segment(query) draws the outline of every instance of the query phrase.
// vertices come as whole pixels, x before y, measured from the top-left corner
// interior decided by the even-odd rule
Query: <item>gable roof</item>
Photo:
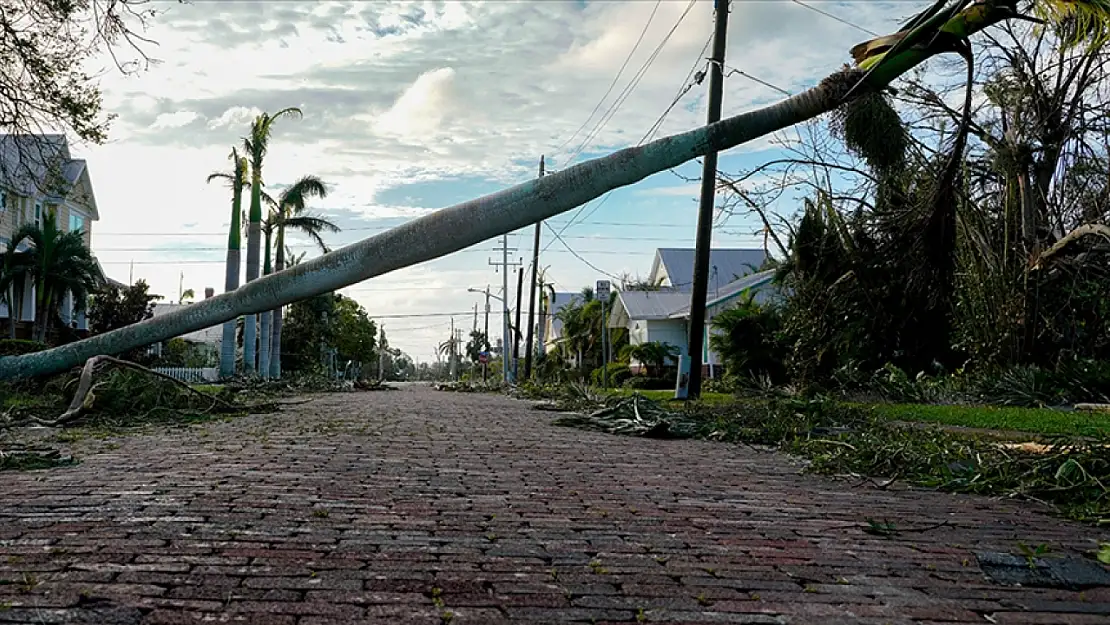
[[[672,290],[661,291],[618,291],[615,303],[607,321],[609,327],[625,327],[630,320],[659,320],[669,318],[671,312],[685,304],[689,306],[690,294]]]
[[[721,248],[710,250],[710,274],[709,291],[712,297],[718,285],[722,286],[742,277],[758,271],[768,256],[764,249],[729,248]],[[650,275],[651,280],[665,279],[664,285],[679,291],[689,292],[692,288],[695,249],[691,248],[657,248]]]
[[[762,272],[751,274],[730,283],[721,288],[718,294],[710,293],[706,303],[707,309],[728,304],[750,290],[754,290],[755,301],[762,303],[769,297],[770,293],[764,288],[772,282],[776,270],[767,270]],[[687,298],[686,303],[671,313],[668,318],[683,318],[688,316],[690,311],[689,298]]]
[[[0,186],[6,187],[21,195],[30,196],[40,194],[60,199],[68,198],[75,189],[82,187],[87,190],[87,197],[78,198],[90,209],[90,219],[99,220],[99,215],[86,160],[72,158],[66,136],[59,134],[36,135],[24,134],[2,134],[0,138]]]

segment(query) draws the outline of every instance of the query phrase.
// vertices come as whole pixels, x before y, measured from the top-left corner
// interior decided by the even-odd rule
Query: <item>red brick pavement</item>
[[[1110,623],[1110,588],[1080,592],[999,587],[982,576],[974,550],[1018,551],[1017,542],[1049,545],[1054,554],[1089,550],[1108,533],[1039,514],[1032,505],[926,492],[855,487],[845,482],[799,474],[798,462],[782,455],[708,442],[643,440],[552,427],[552,416],[507,398],[409,389],[400,392],[330,395],[284,412],[88,443],[79,467],[0,475],[0,623],[185,623],[218,622],[314,625],[329,623],[748,623],[982,623],[1021,624]],[[862,532],[867,517],[888,519],[903,528],[948,522],[939,529],[884,538]]]

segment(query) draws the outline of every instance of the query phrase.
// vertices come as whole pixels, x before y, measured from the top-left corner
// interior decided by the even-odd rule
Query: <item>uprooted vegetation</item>
[[[879,412],[824,399],[776,399],[740,401],[725,405],[694,405],[673,409],[637,394],[629,397],[590,397],[579,389],[565,389],[553,407],[578,412],[557,418],[554,424],[616,434],[656,438],[694,438],[767,447],[806,458],[806,471],[868,482],[885,489],[899,483],[959,493],[1020,498],[1045,504],[1066,517],[1101,525],[1110,521],[1110,435],[1105,430],[1088,437],[1030,436],[1019,440],[996,434],[960,432],[934,425],[894,421]]]
[[[74,458],[40,442],[29,442],[21,434],[29,427],[122,431],[153,425],[182,425],[255,413],[277,411],[281,397],[304,393],[389,388],[379,384],[338,383],[322,378],[300,378],[284,381],[238,380],[216,387],[191,386],[132,362],[106,356],[98,356],[90,360],[80,369],[65,374],[0,386],[0,470],[17,469],[32,470],[74,463]],[[74,437],[57,436],[64,442]]]

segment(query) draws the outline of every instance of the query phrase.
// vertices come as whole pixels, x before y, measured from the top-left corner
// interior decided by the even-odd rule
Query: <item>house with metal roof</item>
[[[710,250],[709,277],[709,291],[711,298],[716,290],[742,277],[759,271],[767,259],[767,255],[764,249],[720,248]],[[695,250],[691,248],[657,248],[648,281],[661,287],[689,293],[692,288]]]
[[[27,223],[41,224],[44,215],[53,212],[62,231],[81,231],[86,245],[91,247],[91,224],[99,219],[99,212],[86,160],[72,158],[65,135],[0,135],[0,251],[6,250],[15,231]],[[35,294],[33,285],[27,284],[21,297],[8,298],[22,301],[21,310],[14,316],[19,326],[32,323],[35,317]],[[87,321],[83,312],[73,315],[73,299],[68,293],[60,309],[63,324],[75,323],[78,330],[87,330]],[[11,316],[6,303],[0,303],[0,319],[6,320]]]
[[[662,342],[678,348],[678,356],[689,355],[688,342],[691,295],[690,290],[664,289],[656,291],[620,291],[606,322],[610,328],[628,328],[630,345],[652,342]],[[711,282],[706,304],[706,326],[701,347],[705,375],[712,377],[723,361],[709,346],[712,317],[733,306],[745,296],[751,294],[756,302],[766,303],[777,295],[777,290],[772,283],[775,271],[749,272],[715,289]],[[633,370],[640,370],[640,363],[632,362]],[[672,360],[669,364],[678,364]]]

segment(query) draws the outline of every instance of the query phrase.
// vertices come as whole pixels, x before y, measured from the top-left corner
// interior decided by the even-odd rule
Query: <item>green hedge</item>
[[[44,343],[36,341],[15,339],[0,339],[0,357],[21,355],[41,351],[50,347]]]

